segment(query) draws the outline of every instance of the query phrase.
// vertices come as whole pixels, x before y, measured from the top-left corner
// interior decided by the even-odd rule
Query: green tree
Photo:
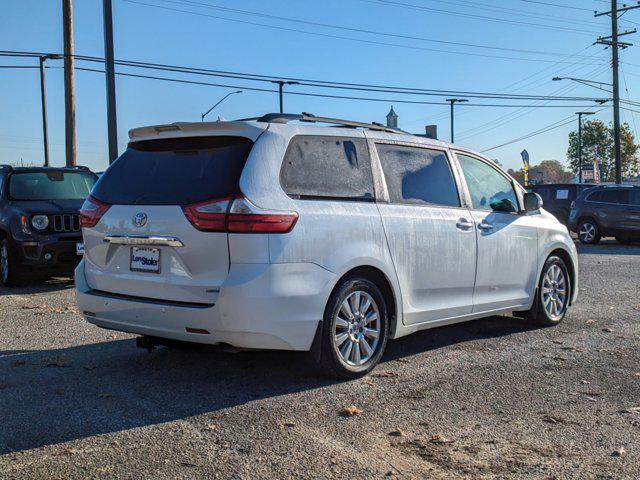
[[[564,165],[560,162],[556,160],[543,160],[540,164],[531,166],[529,170],[529,180],[533,182],[538,182],[541,180],[545,183],[567,183],[571,182],[574,176],[571,172],[566,170]],[[507,172],[514,177],[518,182],[524,185],[524,169],[520,169],[516,171],[511,169]]]
[[[582,156],[584,165],[592,164],[595,160],[601,167],[603,181],[615,181],[615,159],[613,135],[613,129],[600,120],[590,120],[583,123],[582,134]],[[633,177],[639,174],[640,167],[640,161],[638,157],[640,146],[635,143],[634,137],[627,123],[621,124],[622,170],[623,177]],[[578,132],[574,131],[569,133],[569,145],[567,156],[571,170],[577,174],[579,170],[579,155]]]

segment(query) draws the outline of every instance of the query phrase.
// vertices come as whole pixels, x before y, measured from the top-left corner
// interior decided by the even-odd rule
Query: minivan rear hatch
[[[224,209],[226,199],[240,194],[239,179],[253,145],[252,139],[239,136],[210,136],[163,138],[130,142],[127,150],[114,162],[97,183],[83,209],[85,253],[85,275],[90,286],[95,290],[129,296],[189,303],[212,304],[216,302],[219,289],[229,272],[229,251],[227,233],[223,231],[201,231],[185,213],[185,208],[215,199],[222,199],[216,205]]]

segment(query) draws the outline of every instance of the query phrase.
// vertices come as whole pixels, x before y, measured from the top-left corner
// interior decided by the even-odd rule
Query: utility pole
[[[118,156],[117,133],[116,101],[115,86],[114,48],[113,39],[112,4],[111,0],[103,0],[103,19],[104,39],[105,61],[107,113],[108,143],[109,163],[114,162]]]
[[[72,0],[62,0],[63,14],[63,32],[64,54],[64,77],[65,99],[65,130],[66,166],[76,166],[76,142],[75,119],[74,67],[73,23]]]
[[[275,81],[272,81],[272,83],[278,84],[279,102],[279,112],[283,114],[283,87],[284,85],[288,85],[299,84],[299,82],[295,81],[288,81],[279,80]]]
[[[595,43],[610,46],[612,50],[613,106],[614,140],[615,164],[615,175],[617,184],[622,183],[621,150],[620,125],[619,70],[619,49],[631,46],[632,44],[618,41],[620,36],[636,33],[635,29],[626,31],[621,33],[618,32],[618,17],[630,10],[640,8],[640,1],[637,5],[631,6],[623,5],[622,9],[617,7],[617,0],[611,0],[611,10],[608,12],[595,12],[595,17],[607,15],[611,16],[611,35],[606,37],[599,37]]]
[[[45,69],[45,64],[46,56],[40,56],[39,59],[40,83],[41,91],[41,101],[43,134],[44,148],[44,166],[46,167],[50,166],[49,154],[48,137],[47,112],[46,105],[46,92]]]
[[[596,112],[575,112],[578,116],[579,127],[578,132],[578,154],[579,160],[578,164],[579,172],[579,182],[581,185],[583,181],[582,172],[583,168],[582,155],[582,116],[592,115]],[[595,171],[594,174],[595,177]]]
[[[469,101],[466,99],[451,98],[445,100],[450,103],[450,110],[451,132],[451,143],[454,143],[454,104],[456,103],[467,102]]]

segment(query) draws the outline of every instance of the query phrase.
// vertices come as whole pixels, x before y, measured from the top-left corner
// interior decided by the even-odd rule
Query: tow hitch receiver
[[[154,350],[159,343],[155,339],[151,337],[145,336],[140,336],[136,338],[136,347],[146,349],[150,354]]]

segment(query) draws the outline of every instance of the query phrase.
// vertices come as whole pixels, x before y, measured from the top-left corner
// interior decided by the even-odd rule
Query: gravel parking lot
[[[210,477],[233,478],[295,477],[414,478],[640,478],[640,248],[606,242],[594,247],[580,247],[581,293],[578,303],[560,327],[537,329],[514,317],[498,317],[426,331],[390,343],[382,364],[370,376],[353,382],[338,382],[317,376],[302,354],[279,352],[246,352],[233,354],[209,347],[181,350],[161,348],[150,354],[135,347],[133,336],[102,330],[84,322],[74,309],[73,285],[67,281],[55,281],[10,291],[0,289],[0,478],[181,478]]]

